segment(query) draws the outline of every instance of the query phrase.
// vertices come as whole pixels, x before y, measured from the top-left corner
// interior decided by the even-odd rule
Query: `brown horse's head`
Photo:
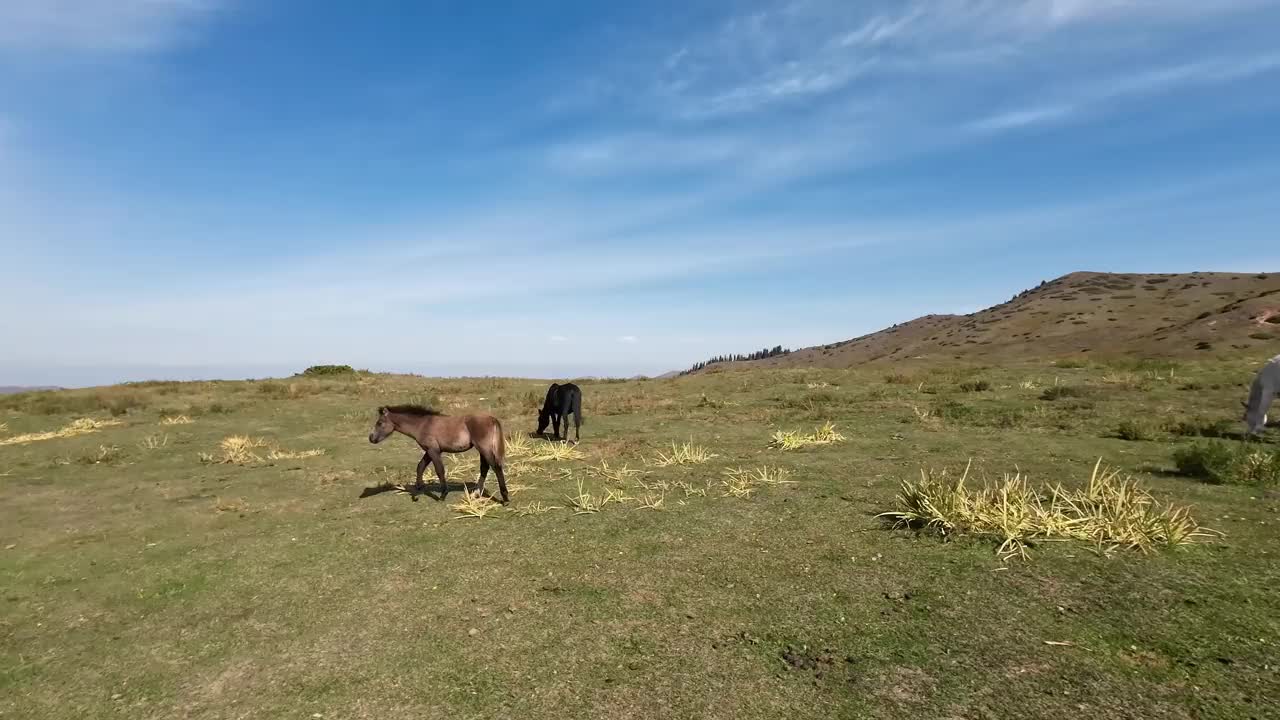
[[[550,422],[548,410],[544,409],[539,412],[537,431],[533,434],[536,436],[542,436]]]
[[[369,436],[369,441],[375,445],[390,436],[395,430],[395,425],[389,416],[389,411],[387,407],[380,407],[378,410],[378,415],[372,431]]]

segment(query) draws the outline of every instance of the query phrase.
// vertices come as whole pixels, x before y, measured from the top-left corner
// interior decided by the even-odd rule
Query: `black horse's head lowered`
[[[561,440],[560,427],[561,418],[565,424],[565,436],[567,440],[568,421],[571,413],[574,419],[575,441],[580,440],[580,427],[582,423],[581,400],[581,389],[573,383],[560,384],[554,382],[548,389],[543,406],[539,412],[537,429],[534,435],[543,436],[548,426],[552,426],[555,440]]]

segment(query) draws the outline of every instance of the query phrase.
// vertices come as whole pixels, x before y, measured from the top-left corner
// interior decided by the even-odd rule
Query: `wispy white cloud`
[[[1132,31],[1159,32],[1161,27],[1189,26],[1280,4],[1273,0],[931,0],[855,3],[844,0],[798,0],[791,2],[752,7],[701,34],[681,39],[660,61],[647,63],[653,70],[651,95],[655,110],[677,117],[694,120],[759,113],[796,101],[838,95],[860,85],[870,92],[895,79],[994,66],[1023,65],[1041,55],[1086,42],[1096,51],[1113,42],[1132,47]],[[625,92],[634,93],[634,83],[627,83]]]
[[[983,132],[997,132],[1050,122],[1068,116],[1074,112],[1074,108],[1070,106],[1042,106],[1004,112],[986,117],[972,123],[971,127],[975,130]]]
[[[1048,104],[1000,112],[974,122],[969,126],[976,131],[992,132],[1056,122],[1091,112],[1105,110],[1108,105],[1127,100],[1199,86],[1205,86],[1241,80],[1256,76],[1280,72],[1280,54],[1264,54],[1250,57],[1219,58],[1158,68],[1128,75],[1119,76],[1081,86]]]
[[[146,51],[164,48],[183,39],[197,24],[208,19],[225,3],[220,0],[8,0],[0,4],[0,50],[101,51]]]
[[[561,335],[553,335],[549,337],[549,341],[553,343],[563,343],[568,341],[568,337]]]
[[[747,10],[700,34],[682,37],[647,67],[650,79],[618,84],[644,103],[631,129],[563,140],[547,149],[544,158],[548,167],[571,178],[634,177],[668,174],[717,174],[752,190],[834,170],[847,171],[971,141],[973,133],[992,134],[1095,118],[1147,96],[1247,82],[1277,69],[1273,46],[1256,42],[1230,48],[1186,44],[1186,37],[1213,23],[1246,23],[1250,11],[1267,10],[1266,16],[1280,21],[1280,0],[1226,0],[1209,4],[1188,0],[916,0],[909,2],[850,3],[837,0],[797,0]]]
[[[655,311],[679,315],[683,331],[714,329],[723,313],[675,307],[595,307],[594,297],[673,281],[776,268],[782,262],[847,262],[851,251],[874,254],[876,249],[905,248],[924,254],[971,243],[1006,242],[1129,212],[1134,208],[1177,206],[1207,187],[1200,181],[1192,188],[1176,186],[1163,193],[1130,195],[1080,204],[916,220],[798,223],[792,218],[719,226],[713,231],[690,229],[638,232],[617,248],[596,242],[557,250],[511,246],[484,263],[442,257],[432,260],[397,236],[383,240],[360,232],[366,243],[358,253],[315,256],[304,265],[269,263],[206,276],[194,268],[172,268],[169,284],[112,291],[54,274],[33,279],[15,275],[0,285],[0,306],[16,307],[32,296],[41,297],[39,312],[0,314],[0,335],[9,340],[9,362],[36,364],[56,359],[77,364],[143,362],[162,364],[236,363],[252,347],[254,362],[273,363],[333,354],[335,336],[354,362],[385,366],[388,358],[429,357],[438,362],[458,362],[487,353],[495,342],[521,348],[528,361],[548,356],[568,321],[574,328],[575,345],[585,345],[595,357],[627,362],[626,347],[660,347],[672,328],[652,322]],[[485,229],[470,235],[457,223],[447,237],[430,232],[440,246],[477,245],[489,237]],[[548,289],[546,278],[569,272],[577,281]],[[465,312],[467,323],[420,322]],[[554,314],[527,308],[529,299],[553,304]],[[869,324],[890,318],[884,312],[864,319]],[[755,333],[779,332],[779,325],[753,329]],[[590,328],[578,321],[587,316],[597,317]],[[641,342],[641,338],[658,336],[662,343]],[[616,336],[619,324],[631,332]]]

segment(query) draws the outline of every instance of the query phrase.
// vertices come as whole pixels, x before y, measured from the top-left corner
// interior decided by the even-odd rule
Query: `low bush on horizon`
[[[302,374],[303,376],[314,377],[342,375],[354,375],[356,371],[349,365],[343,365],[316,365],[308,367]]]

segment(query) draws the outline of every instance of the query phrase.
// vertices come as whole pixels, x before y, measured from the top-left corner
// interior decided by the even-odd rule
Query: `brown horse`
[[[459,453],[475,448],[480,456],[480,476],[476,491],[483,496],[485,480],[491,465],[495,472],[503,504],[509,500],[503,468],[505,449],[505,443],[500,422],[490,415],[447,416],[431,409],[415,405],[381,406],[368,441],[377,444],[395,432],[403,433],[416,441],[425,452],[417,467],[416,488],[424,488],[423,475],[428,463],[433,465],[440,484],[440,500],[444,500],[448,490],[442,458],[443,453]]]

